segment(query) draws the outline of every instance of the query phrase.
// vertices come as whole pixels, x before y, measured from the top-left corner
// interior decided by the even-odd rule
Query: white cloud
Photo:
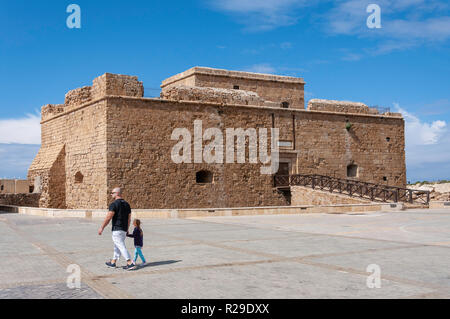
[[[428,123],[423,122],[416,116],[408,112],[400,107],[398,103],[393,103],[398,112],[402,113],[405,120],[405,137],[407,142],[407,146],[411,147],[415,145],[427,145],[436,144],[439,140],[444,134],[447,130],[447,122],[439,120]]]
[[[0,143],[9,144],[41,144],[41,135],[40,116],[36,114],[27,114],[24,118],[10,119],[0,119]]]
[[[329,34],[357,36],[363,38],[372,38],[375,42],[374,47],[363,50],[365,55],[374,55],[385,54],[397,50],[403,50],[413,47],[426,44],[438,44],[450,40],[450,19],[449,2],[442,0],[375,0],[325,0],[321,1],[312,0],[218,0],[210,2],[210,6],[214,9],[236,17],[237,21],[246,26],[245,29],[251,31],[261,31],[270,30],[278,27],[295,25],[301,17],[307,17],[314,21],[322,21],[324,31]],[[366,10],[368,5],[374,3],[381,7],[381,29],[368,29],[366,22],[370,14]],[[344,60],[355,61],[359,60],[355,55],[351,57],[345,56]],[[316,10],[318,8],[323,11]]]
[[[371,0],[352,0],[348,1],[337,1],[337,5],[323,15],[325,32],[338,35],[352,35],[364,38],[371,38],[377,41],[376,47],[366,49],[365,52],[372,55],[383,54],[396,50],[402,50],[425,44],[435,44],[442,43],[450,39],[450,18],[448,9],[448,5],[445,1],[403,0],[379,0],[375,2],[381,7],[381,22],[382,28],[378,29],[369,29],[366,24],[367,19],[369,15],[366,11],[367,6],[374,2]],[[429,13],[433,13],[432,18]]]
[[[250,72],[261,73],[271,74],[275,74],[276,72],[276,68],[267,63],[262,63],[260,64],[256,64],[246,68],[242,71]]]
[[[433,180],[446,179],[450,178],[450,132],[447,128],[447,122],[439,120],[427,123],[399,106],[396,102],[394,105],[398,112],[402,113],[405,120],[405,135],[407,172],[408,180],[416,181],[417,180]]]
[[[237,17],[239,22],[246,26],[246,30],[253,31],[270,30],[279,27],[293,25],[298,21],[298,15],[296,11],[298,8],[309,5],[317,1],[297,0],[218,0],[210,2],[210,6],[216,10],[222,11]]]

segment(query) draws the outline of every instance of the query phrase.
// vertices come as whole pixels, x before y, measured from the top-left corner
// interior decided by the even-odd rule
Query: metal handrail
[[[388,202],[390,201],[395,202],[418,203],[428,205],[430,201],[430,192],[428,191],[403,188],[395,186],[384,185],[372,183],[339,178],[315,174],[297,174],[295,175],[274,175],[274,186],[277,187],[303,186],[310,187],[314,189],[327,190],[332,193],[336,192],[354,197],[366,198],[375,201]]]

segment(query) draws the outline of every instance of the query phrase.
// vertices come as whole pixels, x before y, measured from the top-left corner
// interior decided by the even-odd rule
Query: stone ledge
[[[450,201],[431,201],[429,205],[429,208],[432,209],[440,209],[444,208],[446,209],[450,209]]]
[[[332,100],[320,99],[312,99],[308,101],[307,110],[310,111],[315,111],[334,112],[350,114],[361,114],[378,115],[382,115],[392,117],[402,117],[401,113],[391,113],[393,112],[379,113],[377,108],[367,106],[367,105],[361,102],[343,101]]]
[[[16,206],[18,207],[23,206],[38,207],[39,205],[39,201],[41,194],[37,193],[19,193],[15,194],[0,194],[0,207],[3,207],[3,205],[8,206]]]
[[[275,75],[259,73],[248,72],[242,71],[234,71],[222,69],[218,69],[203,67],[196,66],[183,72],[170,77],[162,81],[161,89],[170,84],[181,80],[196,74],[220,76],[255,80],[270,81],[277,82],[296,83],[305,84],[303,78],[299,78],[287,76]]]
[[[69,110],[66,110],[56,114],[53,114],[40,122],[41,125],[55,119],[82,109],[105,100],[120,99],[136,100],[150,102],[169,103],[173,103],[195,105],[202,105],[223,107],[223,103],[201,101],[173,100],[157,98],[136,97],[113,95],[108,95],[81,105]],[[269,111],[273,111],[291,113],[312,113],[332,115],[365,117],[380,118],[386,118],[403,121],[403,118],[395,115],[385,114],[375,114],[353,113],[347,113],[327,111],[322,111],[288,108],[284,108],[268,106],[259,106],[236,104],[227,104],[226,107],[246,108],[258,110],[264,109]]]
[[[303,214],[308,213],[343,213],[356,212],[361,213],[375,211],[394,211],[401,210],[403,206],[399,203],[388,204],[382,203],[377,204],[350,204],[346,205],[296,206],[253,207],[231,208],[178,209],[134,209],[132,213],[132,218],[155,218],[159,219],[174,218],[216,217],[229,216],[273,215]],[[0,211],[28,215],[55,218],[105,218],[108,210],[90,210],[86,209],[70,210],[40,208],[0,205]],[[397,207],[390,207],[394,205]]]
[[[394,120],[398,120],[403,121],[402,117],[395,116],[383,114],[375,114],[353,113],[347,113],[327,111],[321,111],[302,109],[288,108],[284,108],[269,106],[259,106],[240,104],[226,104],[227,107],[244,108],[258,110],[263,110],[280,112],[287,113],[297,113],[312,114],[310,113],[332,115],[347,116],[364,117],[379,118],[383,119],[388,118]],[[134,100],[150,102],[171,103],[185,104],[190,105],[198,105],[213,106],[224,107],[223,103],[200,101],[179,100],[175,100],[156,98],[145,98],[147,97],[140,98],[125,96],[107,96],[101,99],[113,100],[111,99]],[[88,106],[87,104],[82,107]],[[95,101],[97,102],[101,100]]]

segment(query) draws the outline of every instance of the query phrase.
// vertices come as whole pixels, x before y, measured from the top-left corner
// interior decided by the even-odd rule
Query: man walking
[[[98,234],[101,235],[108,224],[112,219],[112,237],[114,245],[114,256],[112,260],[106,263],[107,266],[115,268],[117,260],[122,256],[126,259],[127,265],[122,269],[130,270],[136,267],[134,263],[133,263],[125,245],[125,239],[130,225],[131,217],[131,210],[130,206],[122,197],[122,192],[121,188],[115,188],[111,194],[115,201],[109,206],[109,211],[102,225],[98,231]]]

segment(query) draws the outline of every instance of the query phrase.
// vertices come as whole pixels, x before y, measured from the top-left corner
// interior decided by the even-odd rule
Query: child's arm
[[[132,234],[127,233],[126,235],[127,237],[134,238],[135,236],[135,232],[134,230]]]

